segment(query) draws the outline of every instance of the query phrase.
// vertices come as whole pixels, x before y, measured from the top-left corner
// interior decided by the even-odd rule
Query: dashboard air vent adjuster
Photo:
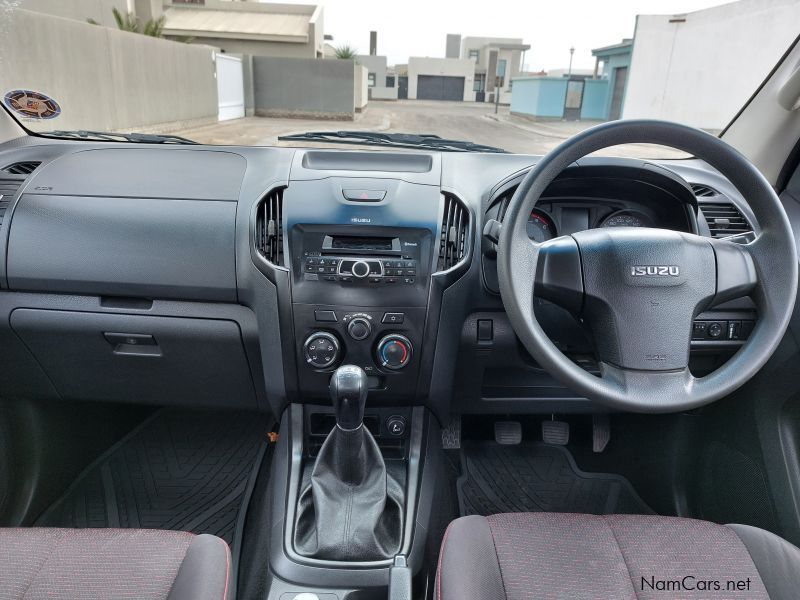
[[[282,219],[283,211],[283,188],[270,191],[261,202],[257,210],[255,240],[257,250],[266,260],[274,265],[280,266],[284,265],[283,240],[284,235]]]
[[[444,271],[451,268],[463,260],[466,250],[469,221],[469,212],[466,206],[454,196],[445,193],[444,198],[444,209],[442,218],[437,271]]]
[[[3,222],[5,215],[14,195],[17,191],[23,182],[23,180],[17,179],[6,179],[0,178],[0,225]]]
[[[712,237],[717,238],[721,238],[733,235],[739,235],[751,232],[753,229],[745,217],[733,203],[724,201],[717,202],[703,202],[698,205],[708,224]]]
[[[29,175],[42,163],[38,161],[25,161],[12,164],[3,169],[4,172],[14,175]]]

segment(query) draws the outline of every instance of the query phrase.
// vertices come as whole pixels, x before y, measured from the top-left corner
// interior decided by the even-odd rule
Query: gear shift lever
[[[295,524],[294,547],[301,555],[328,560],[363,561],[392,559],[401,549],[403,527],[404,487],[397,478],[389,475],[377,443],[363,422],[368,386],[366,373],[359,366],[343,365],[334,372],[330,381],[330,395],[336,415],[336,423],[319,451],[308,483],[300,494]]]
[[[368,385],[367,376],[363,369],[354,365],[344,365],[334,371],[329,384],[330,397],[336,414],[336,422],[338,427],[345,431],[351,431],[360,428],[363,423],[364,412],[368,391]]]

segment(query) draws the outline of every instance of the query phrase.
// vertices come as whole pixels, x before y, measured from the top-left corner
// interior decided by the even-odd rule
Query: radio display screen
[[[392,251],[393,247],[393,238],[389,237],[373,237],[351,236],[332,236],[331,241],[331,249],[346,250]]]

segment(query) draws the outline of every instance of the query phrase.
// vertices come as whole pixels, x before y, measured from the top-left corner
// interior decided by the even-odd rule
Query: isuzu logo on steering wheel
[[[648,266],[630,266],[630,274],[633,276],[649,276],[666,277],[671,276],[676,277],[680,275],[680,270],[678,266],[672,265],[652,265]]]

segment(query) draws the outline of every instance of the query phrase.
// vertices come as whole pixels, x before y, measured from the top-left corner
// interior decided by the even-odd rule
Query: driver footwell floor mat
[[[271,423],[265,415],[251,413],[163,409],[152,416],[88,467],[57,501],[38,519],[36,525],[45,526],[89,528],[153,528],[215,534],[231,544],[251,476],[257,468]]]
[[[510,446],[489,442],[465,442],[461,452],[462,474],[457,483],[460,511],[462,515],[487,515],[508,512],[564,512],[598,514],[653,514],[652,510],[641,500],[628,480],[619,475],[599,473],[585,473],[578,469],[570,452],[565,447],[534,443],[526,443]]]

